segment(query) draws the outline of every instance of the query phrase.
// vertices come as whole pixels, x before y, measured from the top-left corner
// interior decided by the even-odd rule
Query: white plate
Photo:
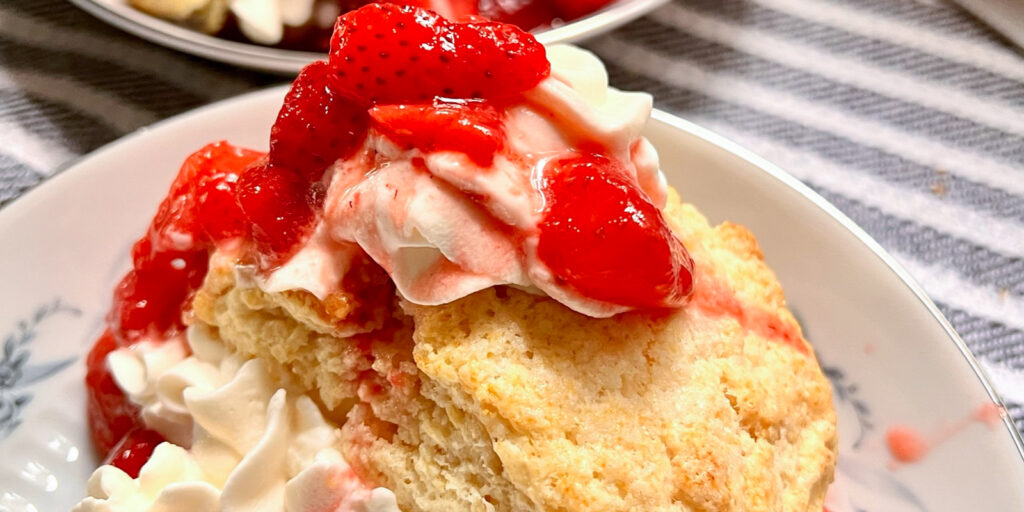
[[[295,74],[308,63],[325,57],[322,53],[286,50],[227,40],[207,35],[155,17],[130,7],[125,0],[70,0],[76,5],[100,19],[121,29],[155,43],[187,53],[243,67],[282,74]],[[643,15],[669,0],[615,0],[604,8],[588,16],[553,29],[541,31],[535,34],[540,42],[547,44],[565,43],[582,40],[610,30]]]
[[[969,422],[919,463],[893,468],[883,442],[886,427],[898,423],[935,433],[953,425],[996,397],[974,359],[928,299],[875,243],[833,207],[789,175],[712,132],[663,113],[657,113],[646,133],[657,148],[670,183],[715,221],[727,219],[748,225],[759,239],[836,388],[836,402],[840,420],[839,483],[834,486],[832,511],[1024,511],[1024,459],[1019,436],[1006,418],[990,427]],[[21,422],[0,424],[0,450],[0,510],[66,511],[84,492],[85,480],[95,465],[84,422],[83,355],[99,331],[114,283],[126,268],[129,246],[143,231],[184,156],[208,142],[221,138],[252,147],[265,147],[270,126],[286,88],[279,87],[228,100],[166,121],[101,149],[0,212],[0,340],[11,346],[0,352],[0,422],[7,414]]]

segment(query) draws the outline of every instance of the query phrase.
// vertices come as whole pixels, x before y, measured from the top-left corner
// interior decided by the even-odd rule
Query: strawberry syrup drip
[[[993,430],[999,426],[1006,412],[1000,405],[990,402],[985,402],[977,407],[968,414],[951,424],[947,425],[927,434],[907,425],[891,425],[885,432],[885,443],[892,458],[890,465],[894,469],[900,465],[912,464],[921,461],[934,449],[940,446],[964,431],[974,423],[979,423]]]
[[[808,347],[795,323],[787,322],[778,316],[762,309],[742,302],[729,287],[711,277],[706,273],[702,273],[702,277],[695,287],[692,302],[694,306],[706,314],[717,316],[728,316],[736,319],[743,328],[756,333],[764,338],[777,340],[792,347],[801,353],[808,354]]]
[[[561,282],[587,297],[615,304],[641,308],[668,308],[681,306],[689,298],[693,283],[693,262],[683,245],[673,233],[659,210],[628,176],[621,163],[604,156],[590,153],[560,159],[550,163],[545,170],[543,191],[546,207],[543,219],[539,226],[538,256]]]

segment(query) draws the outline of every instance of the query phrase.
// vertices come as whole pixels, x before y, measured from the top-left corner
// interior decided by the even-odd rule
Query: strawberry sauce
[[[926,434],[912,427],[904,425],[892,425],[885,431],[885,443],[892,458],[891,467],[919,462],[923,459],[933,450],[962,432],[975,423],[979,423],[993,429],[999,426],[1006,412],[999,404],[987,402],[978,406],[967,415],[948,425]]]
[[[539,229],[538,256],[564,284],[588,297],[617,304],[643,308],[664,308],[681,306],[689,298],[693,282],[693,261],[658,210],[636,184],[630,181],[620,163],[603,155],[581,154],[551,162],[545,172],[544,194],[546,209]]]
[[[169,339],[184,328],[183,313],[206,274],[210,252],[219,246],[231,243],[245,235],[246,224],[235,198],[235,189],[240,173],[264,154],[235,147],[225,142],[218,142],[206,146],[187,158],[144,236],[132,248],[132,268],[115,288],[112,308],[107,317],[107,329],[95,343],[87,358],[86,384],[88,393],[87,415],[94,446],[101,457],[134,476],[161,439],[158,433],[146,430],[139,416],[139,410],[117,385],[106,363],[107,354],[119,348],[131,346],[143,340],[160,341]]]

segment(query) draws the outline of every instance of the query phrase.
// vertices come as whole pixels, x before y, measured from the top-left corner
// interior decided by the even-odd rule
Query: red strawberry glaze
[[[661,213],[635,184],[627,178],[626,170],[617,161],[601,155],[583,154],[552,161],[545,170],[544,198],[546,203],[544,217],[539,226],[538,256],[560,280],[586,297],[620,305],[644,308],[665,308],[682,306],[692,291],[693,262],[685,248],[668,226]]]
[[[886,433],[886,443],[890,452],[895,460],[901,463],[911,463],[919,461],[926,455],[930,448],[929,444],[919,432],[911,428],[897,425],[889,428]]]
[[[727,286],[702,273],[703,277],[696,283],[692,301],[694,306],[709,315],[723,316],[730,316],[736,319],[743,328],[756,333],[768,339],[777,340],[792,347],[801,353],[808,354],[808,348],[795,323],[785,321],[780,317],[762,309],[742,303]]]
[[[420,148],[423,152],[449,150],[465,153],[469,158],[482,167],[490,166],[496,153],[502,149],[504,140],[501,117],[492,104],[478,102],[452,102],[436,101],[431,105],[396,105],[376,106],[370,110],[373,128],[396,144],[410,148]]]
[[[990,428],[997,428],[1001,423],[1006,412],[1004,408],[998,404],[985,401],[968,414],[953,423],[926,434],[910,426],[895,424],[890,426],[885,432],[885,442],[892,458],[891,468],[895,468],[899,464],[909,464],[917,462],[923,459],[934,449],[939,447],[968,428],[974,423],[979,423]]]
[[[105,457],[128,432],[137,427],[139,409],[127,397],[114,380],[106,364],[106,355],[120,347],[111,330],[107,330],[96,342],[86,358],[87,372],[85,381],[88,395],[87,414],[93,445],[99,454]]]
[[[238,148],[224,142],[208,144],[185,160],[166,198],[162,202],[145,236],[136,242],[132,251],[133,267],[115,289],[115,300],[107,321],[120,344],[127,345],[144,337],[159,338],[182,327],[181,310],[205,276],[208,254],[218,243],[238,238],[244,232],[244,220],[234,199],[235,187],[241,172],[263,154]]]
[[[237,200],[251,226],[251,236],[260,254],[262,268],[269,269],[276,267],[287,260],[302,239],[309,233],[315,215],[313,205],[317,201],[311,184],[301,176],[286,169],[261,161],[243,175],[238,183]]]
[[[132,268],[115,288],[113,304],[107,318],[108,328],[93,346],[87,359],[88,418],[94,446],[101,455],[110,455],[118,444],[119,461],[129,468],[140,466],[155,444],[153,434],[138,435],[126,444],[121,442],[129,432],[144,429],[138,411],[116,384],[106,365],[107,355],[118,348],[132,345],[144,339],[158,342],[169,338],[184,327],[182,316],[192,294],[200,285],[206,273],[209,254],[215,247],[238,239],[245,233],[246,222],[234,198],[239,175],[264,154],[235,147],[224,141],[207,145],[186,159],[144,236],[132,248]],[[149,444],[134,447],[136,441]]]

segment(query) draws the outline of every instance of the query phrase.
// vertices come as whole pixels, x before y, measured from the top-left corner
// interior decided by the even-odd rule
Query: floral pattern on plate
[[[832,383],[834,402],[841,425],[851,425],[850,419],[854,419],[855,429],[840,430],[840,453],[834,481],[829,490],[826,501],[826,509],[830,512],[929,512],[915,492],[899,479],[896,467],[878,467],[878,463],[865,460],[866,452],[879,449],[866,441],[876,439],[876,427],[871,417],[871,408],[858,394],[859,386],[849,378],[845,372],[837,366],[822,364],[823,371]]]
[[[75,361],[78,357],[72,357],[36,363],[31,362],[31,344],[38,336],[38,328],[52,316],[64,314],[80,317],[81,312],[77,307],[66,304],[59,298],[49,303],[39,305],[31,316],[18,322],[14,329],[3,338],[2,353],[0,360],[0,440],[7,438],[21,423],[23,410],[32,401],[33,395],[26,387],[40,382],[58,373]]]

